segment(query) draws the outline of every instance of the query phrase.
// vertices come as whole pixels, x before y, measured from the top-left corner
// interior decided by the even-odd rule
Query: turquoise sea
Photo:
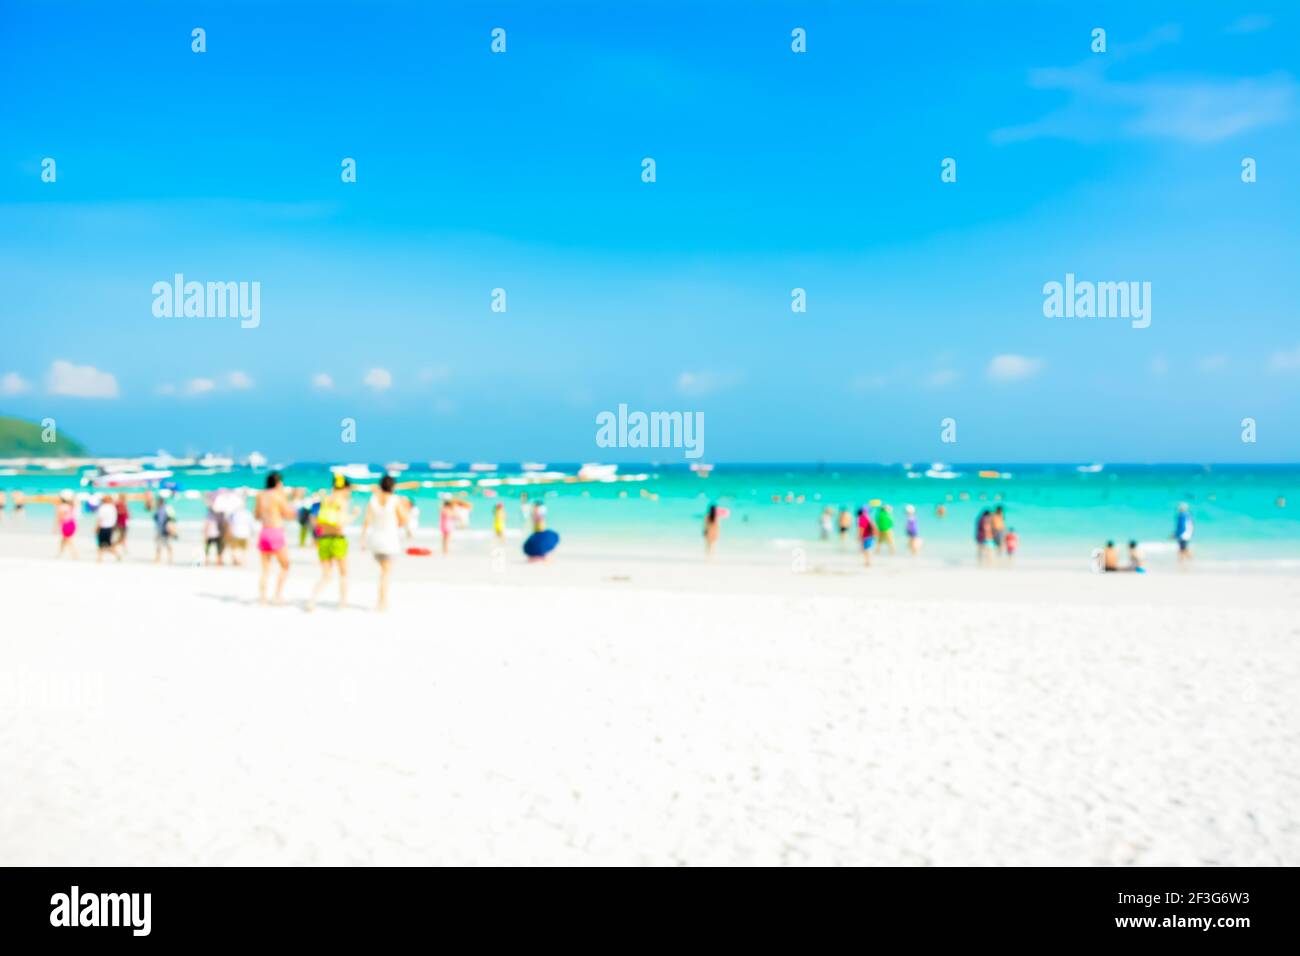
[[[645,480],[520,486],[507,483],[526,474],[516,465],[500,465],[496,472],[470,472],[467,465],[437,472],[414,464],[398,478],[404,481],[461,481],[469,484],[455,489],[420,488],[407,493],[421,505],[424,527],[433,525],[438,493],[463,490],[474,504],[470,528],[479,533],[489,528],[493,492],[508,502],[508,525],[520,528],[519,492],[546,495],[550,525],[570,541],[642,543],[653,547],[699,546],[702,517],[710,501],[730,509],[721,534],[724,547],[739,549],[790,549],[806,542],[818,547],[820,512],[824,506],[855,508],[877,499],[893,505],[901,547],[904,504],[916,505],[927,556],[964,561],[972,558],[974,521],[982,508],[1001,503],[1020,536],[1022,557],[1081,558],[1110,537],[1120,544],[1135,537],[1156,555],[1170,548],[1177,503],[1187,501],[1196,520],[1196,553],[1212,560],[1300,561],[1300,465],[1110,465],[1086,472],[1073,465],[982,464],[935,468],[954,477],[926,477],[930,465],[856,465],[850,464],[718,465],[704,478],[682,465],[619,465],[618,475],[646,475]],[[224,487],[263,487],[266,469],[236,467],[226,470],[176,468],[173,477],[182,493],[176,506],[182,522],[197,521],[203,512],[202,493]],[[81,472],[50,473],[36,469],[0,472],[0,490],[32,494],[81,489]],[[320,489],[329,483],[329,464],[289,464],[283,470],[288,485]],[[575,475],[579,465],[549,463],[547,471]],[[28,508],[31,523],[50,513],[49,505]],[[948,511],[940,520],[934,510],[942,502]],[[979,477],[979,472],[992,470],[1004,477]]]

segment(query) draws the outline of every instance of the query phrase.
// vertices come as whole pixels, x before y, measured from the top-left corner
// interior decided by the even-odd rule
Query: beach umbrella
[[[559,534],[550,530],[544,530],[530,535],[523,543],[523,551],[529,558],[538,558],[546,556],[558,546]]]

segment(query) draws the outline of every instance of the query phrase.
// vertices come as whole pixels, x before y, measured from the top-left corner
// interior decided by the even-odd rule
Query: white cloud
[[[1216,143],[1257,128],[1287,122],[1294,115],[1300,88],[1288,73],[1276,73],[1253,77],[1204,78],[1157,77],[1128,81],[1114,81],[1106,73],[1115,65],[1178,39],[1178,29],[1165,26],[1132,45],[1116,45],[1104,55],[1092,55],[1072,67],[1030,70],[1029,87],[1066,97],[1062,106],[1032,121],[995,130],[991,139],[1000,144],[1048,137],[1092,143],[1108,138],[1164,138],[1186,143]]]
[[[884,388],[888,383],[886,376],[875,374],[859,374],[852,379],[849,385],[850,391],[857,392],[862,392],[878,390]]]
[[[230,388],[238,390],[245,390],[254,388],[254,383],[251,377],[247,373],[237,370],[229,373],[227,377],[227,384]]]
[[[942,388],[955,383],[959,379],[959,374],[954,370],[946,368],[942,368],[934,371],[927,375],[924,380],[924,384],[928,387],[933,388]]]
[[[319,372],[312,375],[311,383],[313,388],[321,390],[328,390],[334,388],[334,382],[332,378],[329,374],[323,372]]]
[[[1273,22],[1272,17],[1264,14],[1248,14],[1240,17],[1225,28],[1226,33],[1239,35],[1259,32],[1270,28]]]
[[[1274,353],[1269,359],[1269,368],[1276,372],[1295,372],[1300,371],[1300,345],[1291,351],[1283,350]]]
[[[382,391],[391,387],[393,382],[392,374],[386,369],[377,367],[369,370],[362,381],[365,385],[376,391]]]
[[[89,365],[79,366],[64,360],[54,360],[47,374],[46,386],[49,393],[54,395],[83,398],[117,398],[119,394],[118,386],[115,376]]]
[[[987,376],[994,381],[1001,382],[1008,382],[1024,380],[1037,374],[1044,367],[1043,359],[1013,354],[1002,354],[994,357],[990,362],[987,369]]]
[[[17,395],[31,390],[31,384],[15,372],[9,372],[0,377],[0,395]]]
[[[215,389],[216,384],[211,378],[193,378],[186,384],[185,389],[186,393],[190,395],[200,395],[208,393]]]
[[[710,371],[683,371],[678,376],[676,382],[677,391],[684,395],[693,396],[702,396],[716,392],[734,385],[740,379],[735,374]]]

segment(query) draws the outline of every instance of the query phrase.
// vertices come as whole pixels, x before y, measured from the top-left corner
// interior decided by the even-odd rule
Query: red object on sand
[[[422,547],[409,547],[406,551],[406,555],[417,556],[428,556],[432,553],[430,549]]]

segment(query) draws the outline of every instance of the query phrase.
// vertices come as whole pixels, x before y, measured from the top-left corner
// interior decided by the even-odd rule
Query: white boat
[[[370,470],[369,465],[360,463],[353,463],[330,467],[333,473],[342,475],[351,481],[359,481],[377,479],[382,476]]]
[[[951,471],[945,463],[934,462],[928,470],[924,473],[926,477],[938,479],[954,479],[959,477],[959,473]]]
[[[443,461],[432,461],[428,463],[430,471],[440,472],[438,471],[449,471],[454,470],[455,464]]]
[[[233,459],[225,456],[220,456],[210,453],[205,453],[196,463],[199,468],[210,468],[227,469],[232,467],[234,463]]]
[[[471,463],[468,469],[472,472],[494,472],[498,470],[498,465],[494,463]]]
[[[398,474],[409,469],[409,464],[395,461],[385,464],[385,470],[391,474]]]
[[[253,451],[245,458],[243,463],[250,468],[257,469],[265,468],[268,462],[267,458],[259,452]]]
[[[101,474],[91,479],[90,483],[93,488],[110,488],[147,487],[153,484],[172,477],[174,472],[168,470],[164,470],[142,471],[117,471]]]
[[[700,478],[708,477],[715,466],[711,464],[693,463],[689,466],[691,471],[695,472]]]
[[[595,463],[584,463],[578,471],[578,478],[586,480],[609,480],[614,478],[617,471],[618,466]]]
[[[521,470],[528,472],[537,472],[546,470],[547,466],[545,463],[529,462],[523,462],[521,465]]]
[[[1100,473],[1104,468],[1104,464],[1098,463],[1076,466],[1076,471],[1083,473]]]

